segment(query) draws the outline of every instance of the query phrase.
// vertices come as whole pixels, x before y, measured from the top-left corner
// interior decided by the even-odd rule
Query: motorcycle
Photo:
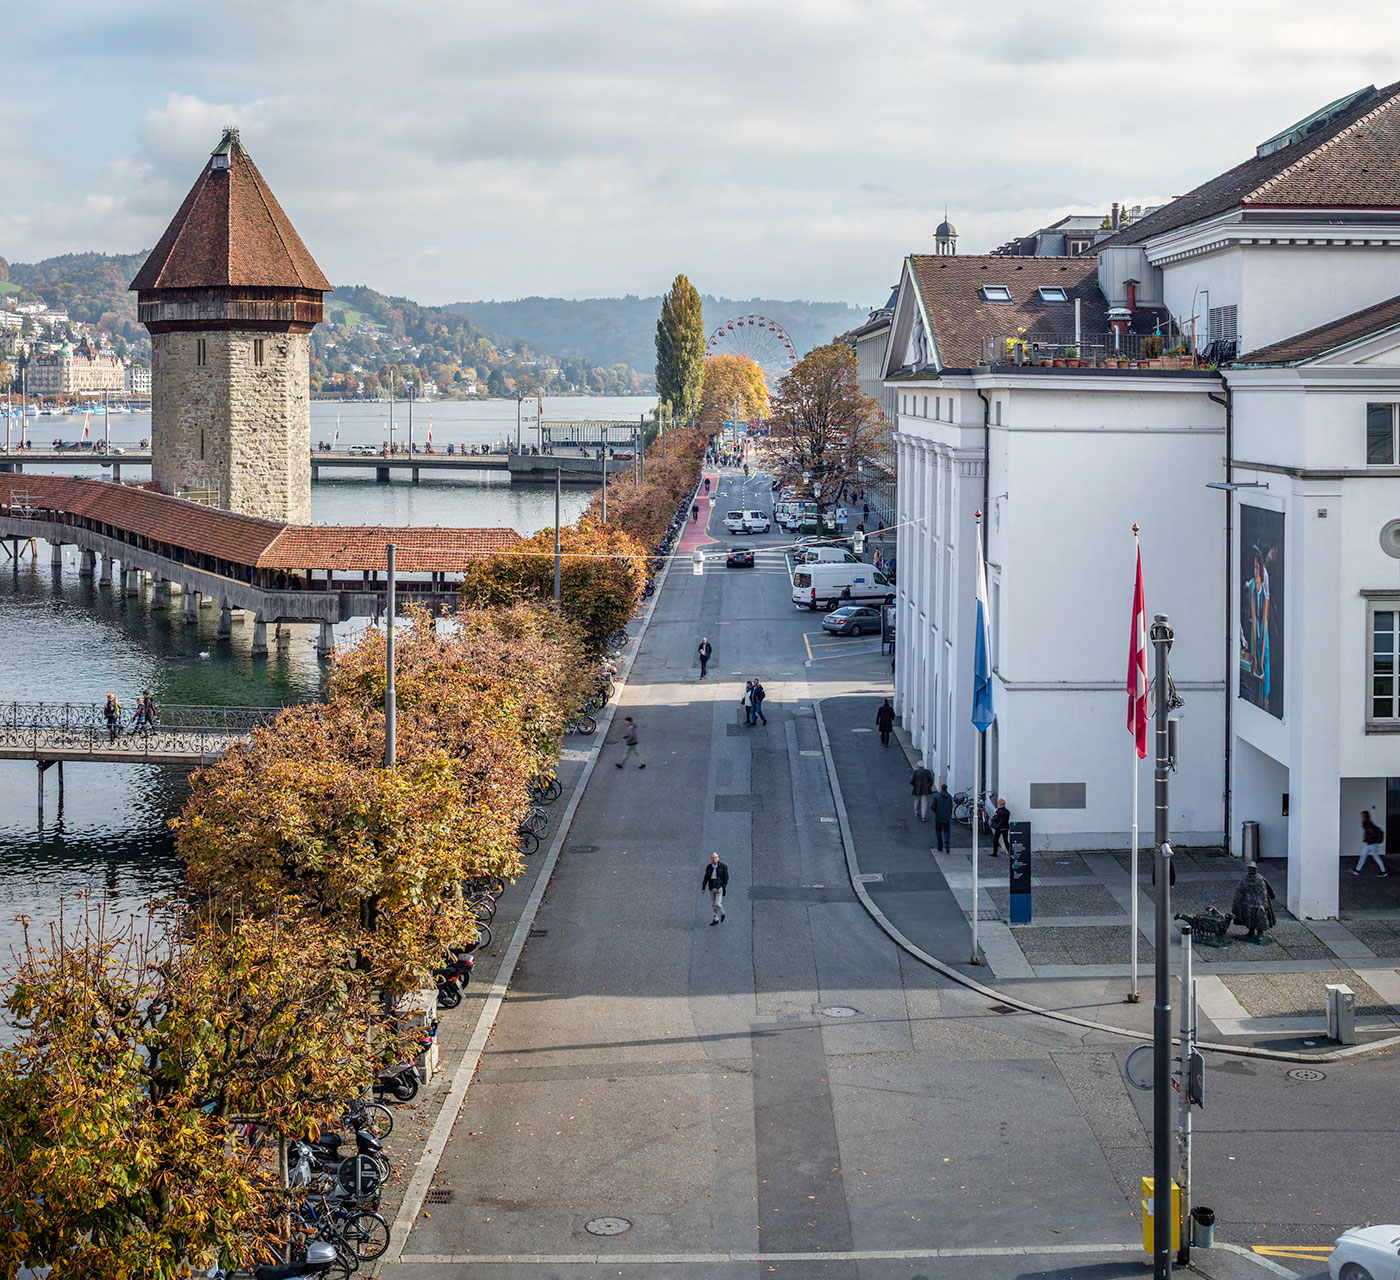
[[[301,1280],[305,1278],[325,1275],[333,1268],[337,1260],[336,1250],[330,1243],[316,1240],[308,1245],[306,1254],[300,1259],[283,1264],[255,1266],[252,1273],[254,1280]]]
[[[381,1100],[387,1096],[392,1096],[395,1100],[403,1102],[411,1101],[417,1095],[419,1084],[416,1066],[412,1063],[403,1063],[381,1073],[372,1087],[375,1097]]]
[[[461,1002],[463,993],[470,980],[474,959],[466,950],[458,950],[453,953],[445,967],[433,970],[438,988],[438,1001],[444,1008],[456,1008]]]

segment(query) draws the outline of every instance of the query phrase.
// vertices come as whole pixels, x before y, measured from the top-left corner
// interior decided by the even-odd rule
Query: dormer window
[[[1002,285],[983,285],[981,289],[981,294],[984,301],[999,303],[1010,303],[1012,299],[1009,287]]]
[[[1038,291],[1040,299],[1044,304],[1067,304],[1069,300],[1065,286],[1041,286]]]

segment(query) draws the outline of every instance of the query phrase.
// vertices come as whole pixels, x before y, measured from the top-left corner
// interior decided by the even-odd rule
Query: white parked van
[[[820,546],[807,548],[799,554],[797,558],[804,563],[860,563],[859,559],[849,550],[843,547]]]
[[[857,563],[816,563],[801,565],[793,572],[791,597],[795,605],[815,610],[832,611],[848,603],[885,603],[894,599],[893,588],[884,574],[869,565]]]

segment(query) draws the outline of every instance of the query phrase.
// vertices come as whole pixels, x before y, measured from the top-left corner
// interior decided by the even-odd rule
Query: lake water
[[[3,701],[100,701],[112,690],[129,709],[140,690],[149,688],[158,703],[274,706],[316,696],[324,670],[314,653],[314,628],[295,628],[291,645],[256,660],[250,656],[251,625],[235,626],[232,642],[214,643],[217,610],[202,610],[198,624],[186,625],[180,609],[151,613],[147,594],[129,599],[78,575],[77,555],[69,551],[61,568],[52,568],[48,548],[41,543],[39,556],[16,565],[0,557],[0,679]],[[38,923],[55,918],[60,900],[90,889],[121,914],[180,879],[167,824],[184,802],[185,772],[148,766],[66,764],[63,811],[58,810],[56,769],[45,774],[45,826],[38,825],[36,765],[0,760],[0,963],[20,935],[14,917],[22,912]],[[312,491],[312,519],[325,523],[510,526],[525,534],[554,523],[554,493],[548,486],[513,486],[492,474],[409,483],[406,475],[384,486],[361,473],[324,471]],[[515,432],[516,403],[489,401],[414,405],[414,442],[424,443],[431,414],[434,446],[488,444]],[[388,404],[312,404],[312,438],[331,440],[339,416],[341,446],[387,439]],[[654,398],[547,398],[545,422],[583,419],[634,420],[654,407]],[[31,418],[29,434],[36,443],[81,437],[82,417]],[[113,415],[111,442],[132,445],[149,432],[149,415]],[[572,522],[590,497],[588,489],[564,489],[563,521]],[[407,405],[395,403],[395,440],[407,441]],[[101,415],[93,415],[91,433],[101,438]]]

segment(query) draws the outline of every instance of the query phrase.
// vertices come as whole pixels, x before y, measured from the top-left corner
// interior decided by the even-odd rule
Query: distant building
[[[310,523],[310,334],[323,315],[323,294],[332,289],[240,142],[236,129],[229,128],[133,283],[140,319],[152,336],[152,473],[156,486],[167,495],[193,491],[216,494],[218,507],[248,515],[299,523]]]
[[[883,374],[893,312],[899,289],[895,285],[886,304],[871,311],[866,322],[846,335],[857,356],[861,391],[879,402],[882,410],[878,430],[884,454],[884,464],[890,472],[889,482],[869,486],[875,501],[870,504],[888,524],[893,522],[896,505],[896,480],[895,475],[897,455],[894,438],[894,429],[898,405],[898,391],[893,387],[886,386]]]
[[[113,355],[100,354],[85,342],[76,349],[67,343],[55,350],[37,355],[27,366],[27,382],[29,393],[37,395],[77,395],[96,392],[125,390],[124,371],[120,360]]]
[[[149,397],[151,393],[151,371],[149,367],[134,365],[128,365],[125,370],[125,392],[130,395]]]
[[[999,256],[1031,256],[1042,257],[1075,256],[1090,250],[1098,242],[1106,239],[1150,213],[1155,212],[1156,206],[1123,206],[1115,201],[1108,214],[1071,214],[1028,235],[1014,238],[992,252]]]

